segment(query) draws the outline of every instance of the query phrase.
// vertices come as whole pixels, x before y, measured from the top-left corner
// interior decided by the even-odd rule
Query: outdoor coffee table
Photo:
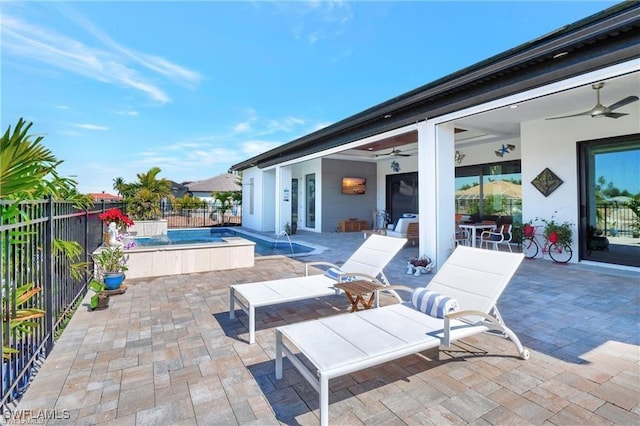
[[[377,292],[386,286],[369,281],[362,280],[357,280],[355,281],[338,283],[333,286],[344,291],[351,304],[350,312],[360,311],[359,306],[360,304],[364,310],[371,308],[375,299],[377,307]],[[364,299],[367,294],[370,294],[368,300]]]

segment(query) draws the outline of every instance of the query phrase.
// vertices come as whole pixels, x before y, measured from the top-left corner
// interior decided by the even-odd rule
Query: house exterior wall
[[[578,251],[577,226],[579,222],[579,204],[578,159],[577,142],[596,139],[632,134],[640,132],[640,107],[626,108],[631,115],[618,119],[581,117],[558,120],[538,120],[521,123],[523,222],[537,218],[535,217],[550,219],[553,214],[556,221],[570,221],[574,226],[574,235],[572,248],[574,252],[571,262],[577,262],[579,256],[575,255]],[[532,180],[547,167],[565,182],[546,198],[531,184]]]
[[[455,164],[458,167],[481,164],[495,163],[496,162],[517,160],[521,159],[521,144],[520,139],[515,138],[504,140],[493,142],[482,142],[466,145],[463,144],[455,148],[464,156],[461,162]],[[509,153],[501,157],[496,156],[495,151],[498,151],[503,145],[514,145],[516,148]]]
[[[276,232],[276,175],[275,170],[272,169],[262,172],[262,179],[263,183],[260,192],[256,193],[258,198],[262,197],[261,200],[261,206],[263,217],[263,222],[262,220],[260,231],[265,232]]]
[[[263,226],[262,203],[262,185],[263,187],[262,173],[256,166],[243,171],[242,192],[243,205],[242,214],[242,225],[248,228],[256,230],[262,230]]]
[[[195,191],[191,194],[195,197],[197,197],[203,201],[209,202],[213,202],[214,200],[214,196],[213,198],[211,192],[205,191]]]
[[[376,208],[377,180],[377,169],[376,164],[363,162],[327,159],[322,159],[322,202],[321,207],[322,215],[322,232],[331,232],[336,230],[339,221],[351,218],[356,218],[367,221],[371,227],[373,220],[372,212]],[[366,190],[364,195],[346,195],[341,193],[342,177],[357,177],[366,179]]]

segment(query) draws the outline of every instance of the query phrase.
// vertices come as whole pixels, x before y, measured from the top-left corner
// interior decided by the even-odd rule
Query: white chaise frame
[[[256,308],[278,304],[338,294],[340,291],[333,286],[336,282],[340,282],[344,276],[355,276],[361,279],[366,279],[389,287],[389,281],[382,270],[400,250],[406,242],[406,238],[398,238],[379,235],[371,235],[349,258],[341,267],[328,262],[312,262],[305,264],[305,276],[276,280],[234,285],[230,286],[230,303],[229,318],[234,320],[236,305],[248,316],[249,340],[251,344],[255,342],[255,312]],[[309,275],[311,268],[319,266],[339,268],[344,273],[337,281],[322,274]],[[403,301],[394,289],[389,288],[388,292],[399,301]],[[376,292],[376,306],[378,306],[378,296]]]
[[[523,258],[522,254],[506,253],[461,246],[457,248],[430,283],[428,288],[456,297],[462,310],[449,315],[444,319],[436,319],[416,310],[408,303],[392,305],[372,310],[334,316],[276,328],[276,350],[275,371],[276,379],[282,379],[284,354],[305,379],[318,391],[320,400],[320,424],[327,425],[329,416],[329,380],[347,374],[442,345],[449,346],[452,342],[486,331],[498,331],[515,343],[520,358],[529,359],[529,351],[523,347],[515,333],[505,326],[496,306],[497,300],[516,270]],[[478,282],[488,287],[483,291],[477,291],[468,283],[455,285],[465,278],[472,281],[474,270],[479,277]],[[296,354],[294,347],[314,366],[310,370]],[[470,265],[463,274],[465,264]]]

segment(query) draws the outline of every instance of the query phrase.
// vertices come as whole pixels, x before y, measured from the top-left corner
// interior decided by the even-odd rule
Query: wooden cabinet
[[[368,226],[368,222],[365,220],[343,220],[338,222],[338,232],[356,232],[365,230],[369,229]]]

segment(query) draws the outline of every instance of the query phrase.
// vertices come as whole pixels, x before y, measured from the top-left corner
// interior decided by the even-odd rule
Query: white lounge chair
[[[276,355],[275,370],[276,380],[283,377],[283,355],[287,356],[294,366],[319,393],[320,423],[325,426],[328,422],[329,394],[329,379],[341,376],[399,358],[443,345],[449,346],[450,342],[491,330],[498,331],[510,338],[515,345],[521,358],[528,359],[529,351],[523,347],[515,334],[505,326],[497,310],[496,302],[523,259],[523,254],[501,252],[458,246],[428,285],[427,289],[452,297],[459,303],[460,311],[447,315],[442,319],[432,317],[414,308],[411,302],[386,306],[376,309],[340,315],[278,327],[276,331]],[[295,348],[314,366],[309,368],[299,357]]]
[[[305,276],[285,279],[234,285],[230,286],[230,307],[229,316],[231,320],[235,318],[235,303],[249,316],[249,343],[255,343],[255,308],[306,299],[335,295],[341,291],[333,287],[338,281],[323,274],[309,275],[311,265],[338,268],[348,276],[356,276],[360,278],[379,282],[388,286],[389,282],[382,270],[405,244],[407,239],[375,235],[371,235],[351,256],[343,265],[339,266],[326,262],[313,262],[305,264]],[[393,290],[388,291],[401,302],[400,296]]]

